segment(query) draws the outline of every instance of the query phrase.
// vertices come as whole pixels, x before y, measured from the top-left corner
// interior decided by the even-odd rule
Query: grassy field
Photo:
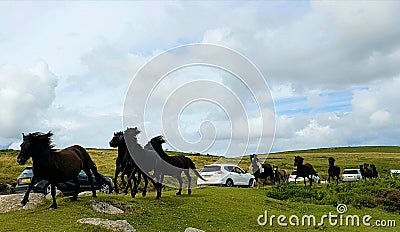
[[[352,199],[365,198],[360,192],[364,192],[369,196],[384,189],[391,190],[399,190],[399,180],[389,180],[388,175],[390,169],[400,169],[400,147],[361,147],[357,148],[347,148],[325,149],[287,152],[268,155],[266,162],[272,164],[277,165],[282,169],[293,170],[293,156],[298,155],[304,156],[306,162],[312,163],[322,177],[327,176],[327,159],[331,156],[335,157],[337,165],[342,168],[354,168],[363,163],[375,163],[383,181],[367,182],[352,186],[341,182],[338,187],[334,185],[316,185],[311,189],[305,189],[301,186],[283,185],[275,187],[269,186],[257,188],[241,188],[207,187],[194,189],[192,196],[188,196],[186,190],[182,196],[175,196],[175,190],[166,187],[160,200],[155,200],[155,193],[151,191],[146,198],[139,196],[133,199],[128,196],[112,194],[111,195],[99,194],[98,200],[105,201],[126,210],[126,214],[115,216],[106,215],[94,212],[90,206],[91,196],[81,196],[77,202],[70,202],[67,197],[58,199],[59,209],[51,211],[47,209],[51,203],[49,199],[36,209],[19,211],[0,215],[0,231],[68,231],[105,231],[97,227],[77,224],[76,220],[86,217],[98,217],[112,219],[124,219],[131,223],[138,231],[183,231],[187,227],[194,227],[209,231],[365,231],[399,231],[400,223],[400,216],[398,211],[389,212],[384,205],[353,204]],[[279,226],[276,217],[272,227],[269,223],[264,226],[258,225],[257,218],[267,210],[268,215],[283,215],[287,217],[294,215],[300,218],[305,215],[314,215],[317,219],[317,225],[322,215],[331,213],[337,214],[336,207],[331,198],[338,198],[336,203],[341,203],[341,197],[352,194],[353,198],[347,199],[348,209],[346,214],[357,215],[370,215],[372,226],[378,219],[395,220],[398,227],[359,226],[331,226],[325,218],[325,225],[307,226]],[[0,183],[6,183],[15,184],[15,180],[23,168],[16,163],[17,151],[2,151],[0,155]],[[110,176],[114,174],[116,150],[102,150],[90,149],[89,152],[101,173]],[[218,157],[209,156],[189,155],[198,168],[217,161],[222,162],[238,162],[247,171],[250,165],[249,157],[234,159],[222,160]]]

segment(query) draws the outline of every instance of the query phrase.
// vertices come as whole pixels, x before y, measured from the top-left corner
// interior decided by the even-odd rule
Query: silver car
[[[204,181],[199,178],[197,180],[197,186],[208,185],[224,185],[228,187],[237,186],[252,186],[255,178],[252,174],[248,173],[238,166],[234,164],[213,164],[211,165],[207,165],[203,167],[200,171],[201,176],[208,181]]]
[[[352,182],[357,181],[362,179],[362,177],[360,169],[344,169],[343,172],[342,177],[342,181],[345,182]]]

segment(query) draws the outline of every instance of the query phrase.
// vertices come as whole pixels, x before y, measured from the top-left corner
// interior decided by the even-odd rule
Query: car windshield
[[[293,175],[297,175],[297,171],[294,171],[290,174]]]
[[[222,168],[219,166],[207,166],[203,167],[200,171],[201,172],[215,172],[220,170]]]
[[[343,174],[358,174],[358,170],[344,170]]]

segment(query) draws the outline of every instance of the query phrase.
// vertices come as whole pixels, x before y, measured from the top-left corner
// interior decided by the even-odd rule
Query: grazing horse
[[[143,189],[142,196],[146,196],[148,181],[147,176],[137,167],[128,151],[125,141],[124,137],[123,132],[116,132],[113,137],[109,143],[111,147],[118,147],[118,156],[116,162],[116,168],[114,180],[116,187],[117,185],[117,180],[118,174],[122,171],[121,179],[124,186],[125,186],[124,193],[127,194],[129,187],[131,191],[131,196],[134,198],[137,192],[137,186],[141,181],[141,177],[144,177],[145,184]],[[124,179],[124,175],[129,175],[129,177],[127,184]],[[131,180],[133,179],[134,183],[134,187],[132,188]],[[138,177],[136,180],[135,173],[138,172]]]
[[[297,183],[296,181],[298,177],[303,177],[305,186],[306,188],[306,179],[307,177],[310,181],[310,187],[312,186],[313,176],[314,175],[316,175],[316,172],[310,163],[303,164],[304,158],[303,158],[299,156],[295,156],[294,165],[295,166],[297,167],[297,174],[295,179],[295,183]]]
[[[287,171],[285,170],[280,170],[279,171],[278,166],[273,166],[274,176],[276,182],[277,180],[279,184],[281,180],[284,182],[288,181],[287,180]]]
[[[373,178],[377,178],[378,176],[378,172],[375,165],[373,164],[370,165],[372,173],[371,177]]]
[[[127,128],[124,132],[124,137],[128,148],[131,153],[131,156],[138,169],[147,176],[154,186],[157,192],[156,199],[161,198],[162,184],[160,183],[161,173],[158,171],[161,169],[162,161],[156,151],[148,149],[145,149],[138,143],[137,136],[141,131],[136,127],[132,128]],[[136,171],[136,168],[132,171],[130,179]],[[153,175],[149,173],[153,171]]]
[[[271,165],[269,164],[260,164],[260,161],[257,155],[255,154],[252,155],[250,155],[251,164],[253,172],[253,174],[255,177],[255,181],[257,184],[258,180],[259,179],[263,179],[263,185],[267,184],[266,183],[266,180],[269,176],[271,180],[275,185],[275,179],[273,170]],[[260,169],[260,165],[263,169],[263,171],[262,173]]]
[[[368,178],[372,178],[372,170],[368,168],[369,164],[365,163],[364,164],[364,168],[363,166],[364,171],[365,179]]]
[[[329,176],[328,178],[328,182],[330,182],[330,180],[331,176],[334,181],[336,176],[336,183],[338,184],[340,172],[340,167],[334,165],[335,161],[336,160],[332,157],[331,156],[328,160],[329,166],[328,172]]]
[[[176,195],[181,195],[182,189],[182,180],[181,175],[183,171],[188,179],[188,195],[191,195],[191,177],[188,170],[192,169],[196,176],[204,181],[208,181],[202,177],[198,172],[195,165],[191,159],[182,155],[176,156],[170,156],[162,149],[162,144],[166,142],[162,135],[154,137],[150,141],[151,145],[160,157],[161,159],[165,161],[162,166],[160,182],[162,184],[164,179],[164,175],[172,176],[178,180],[179,184],[179,189]]]
[[[23,141],[21,145],[21,150],[18,156],[17,161],[20,165],[24,165],[28,159],[32,157],[33,167],[33,176],[28,188],[21,202],[24,206],[28,201],[30,192],[35,184],[41,180],[47,180],[51,185],[51,193],[53,202],[49,209],[56,209],[57,205],[55,196],[56,192],[55,188],[57,183],[67,182],[65,181],[73,180],[76,186],[75,194],[71,198],[72,201],[76,201],[79,191],[79,185],[78,174],[83,169],[88,177],[92,190],[92,195],[94,199],[96,197],[96,193],[93,182],[92,173],[94,174],[97,184],[104,183],[111,186],[111,183],[98,173],[96,166],[85,149],[80,146],[76,145],[66,148],[58,152],[53,149],[51,138],[53,134],[49,132],[45,134],[43,133],[37,132],[26,135],[23,134]]]

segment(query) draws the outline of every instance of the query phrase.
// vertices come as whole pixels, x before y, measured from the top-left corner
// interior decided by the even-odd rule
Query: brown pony
[[[28,188],[21,202],[24,206],[28,201],[30,192],[35,184],[41,180],[47,180],[51,185],[51,192],[53,203],[50,207],[50,209],[56,209],[57,205],[55,196],[56,192],[55,190],[56,184],[68,181],[73,180],[76,185],[76,190],[71,200],[76,201],[79,191],[79,184],[78,175],[81,170],[84,170],[88,178],[92,188],[92,195],[94,199],[96,195],[91,172],[93,173],[96,179],[96,183],[99,184],[105,183],[111,186],[111,184],[102,176],[98,172],[96,166],[85,149],[80,146],[76,145],[69,147],[58,152],[53,149],[51,138],[53,134],[49,132],[45,134],[43,133],[38,132],[25,135],[23,133],[23,141],[21,145],[21,150],[18,156],[17,161],[20,165],[24,165],[28,159],[32,157],[33,167],[33,176]]]
[[[287,180],[287,171],[285,170],[280,170],[279,171],[278,166],[273,166],[274,173],[275,179],[279,184],[281,180],[284,182],[288,181]]]

